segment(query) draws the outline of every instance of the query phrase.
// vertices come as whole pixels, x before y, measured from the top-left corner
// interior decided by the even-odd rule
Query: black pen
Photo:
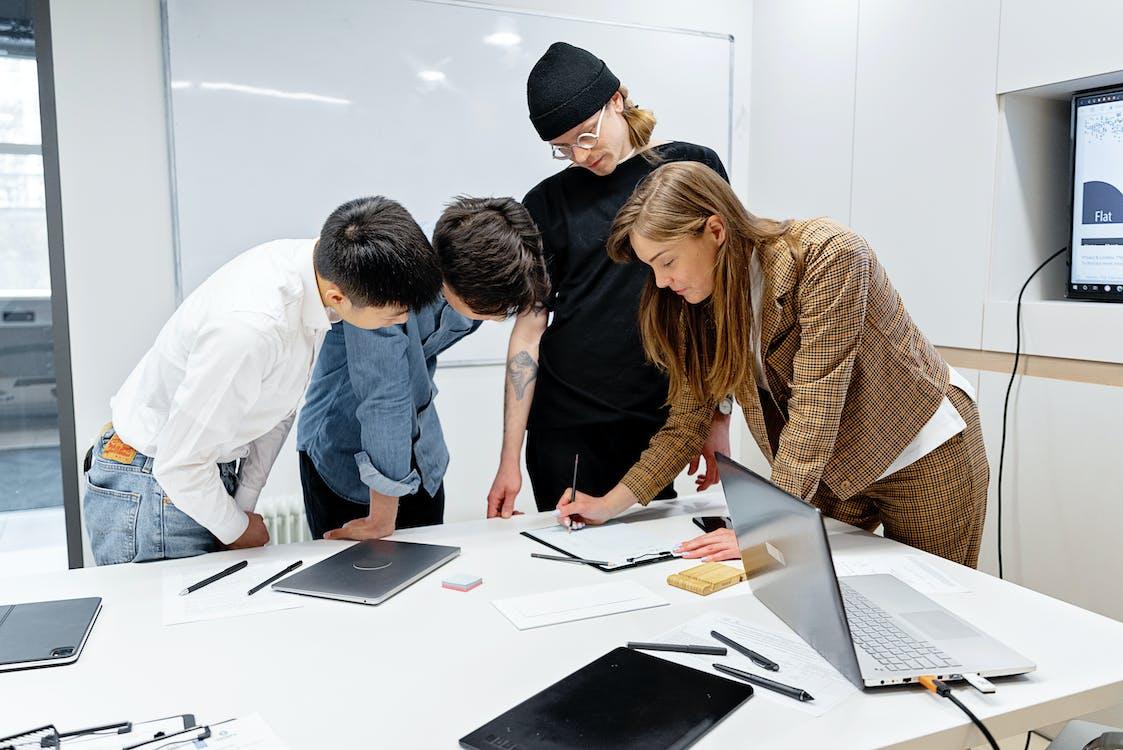
[[[252,595],[278,579],[297,569],[302,565],[302,561],[298,560],[281,571],[275,574],[259,584],[255,586],[248,591],[247,595]]]
[[[203,580],[191,585],[180,592],[180,596],[186,595],[234,573],[244,568],[248,565],[248,561],[243,560]]]
[[[553,555],[538,553],[531,553],[531,557],[540,559],[576,563],[594,565],[600,565],[604,566],[612,564],[607,561],[594,560],[574,557]]]
[[[573,476],[571,485],[570,504],[574,503],[576,498],[576,488],[579,454],[575,454],[573,472]],[[567,527],[568,531],[572,533],[574,520],[569,516]]]
[[[802,702],[812,701],[814,699],[807,691],[787,685],[731,667],[716,663],[711,666],[719,671],[733,676],[755,685],[777,692]]]
[[[701,645],[656,643],[646,642],[628,642],[627,647],[634,650],[643,650],[672,652],[707,655],[724,656],[728,653],[726,648]]]
[[[772,671],[779,671],[779,664],[750,649],[715,631],[710,631],[712,637],[730,647],[749,658],[752,662],[765,669]]]

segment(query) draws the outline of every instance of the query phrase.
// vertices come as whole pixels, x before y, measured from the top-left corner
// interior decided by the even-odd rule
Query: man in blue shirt
[[[298,425],[298,446],[306,512],[313,538],[356,539],[381,538],[400,528],[441,523],[444,506],[443,478],[450,459],[433,400],[437,392],[433,380],[438,355],[477,328],[483,320],[499,320],[541,307],[549,290],[539,233],[526,210],[511,198],[458,198],[444,211],[434,230],[433,244],[441,263],[444,282],[443,296],[430,305],[411,311],[405,324],[369,331],[342,323],[334,325],[324,339]]]

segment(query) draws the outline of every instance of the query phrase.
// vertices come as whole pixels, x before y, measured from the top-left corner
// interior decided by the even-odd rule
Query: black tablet
[[[81,598],[5,605],[0,605],[0,671],[4,671],[56,666],[74,663],[80,656],[103,604],[100,597]]]
[[[601,748],[641,747],[647,749],[689,747],[753,695],[752,687],[621,646],[550,686],[460,739],[461,746],[475,750],[492,750],[496,748],[543,749],[578,748],[593,750]]]

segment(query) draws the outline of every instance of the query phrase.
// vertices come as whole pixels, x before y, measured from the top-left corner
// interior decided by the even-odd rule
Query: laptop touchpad
[[[901,613],[902,617],[907,620],[909,624],[928,635],[937,639],[952,639],[979,636],[978,631],[945,612],[940,610],[926,611]]]

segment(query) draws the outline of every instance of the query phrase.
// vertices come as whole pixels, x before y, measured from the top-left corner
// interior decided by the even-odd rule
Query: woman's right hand
[[[578,491],[574,494],[571,489],[567,489],[559,500],[556,511],[561,525],[566,525],[575,530],[582,528],[586,524],[600,525],[623,512],[637,502],[635,495],[625,486],[620,484],[603,497],[594,496]],[[571,501],[571,495],[575,498]]]
[[[488,495],[487,518],[503,517],[508,518],[517,513],[514,509],[515,501],[521,488],[522,480],[521,468],[517,463],[513,465],[501,462],[495,478]]]
[[[684,559],[700,559],[704,562],[741,559],[736,536],[731,529],[723,528],[694,538],[682,544],[679,549]]]

